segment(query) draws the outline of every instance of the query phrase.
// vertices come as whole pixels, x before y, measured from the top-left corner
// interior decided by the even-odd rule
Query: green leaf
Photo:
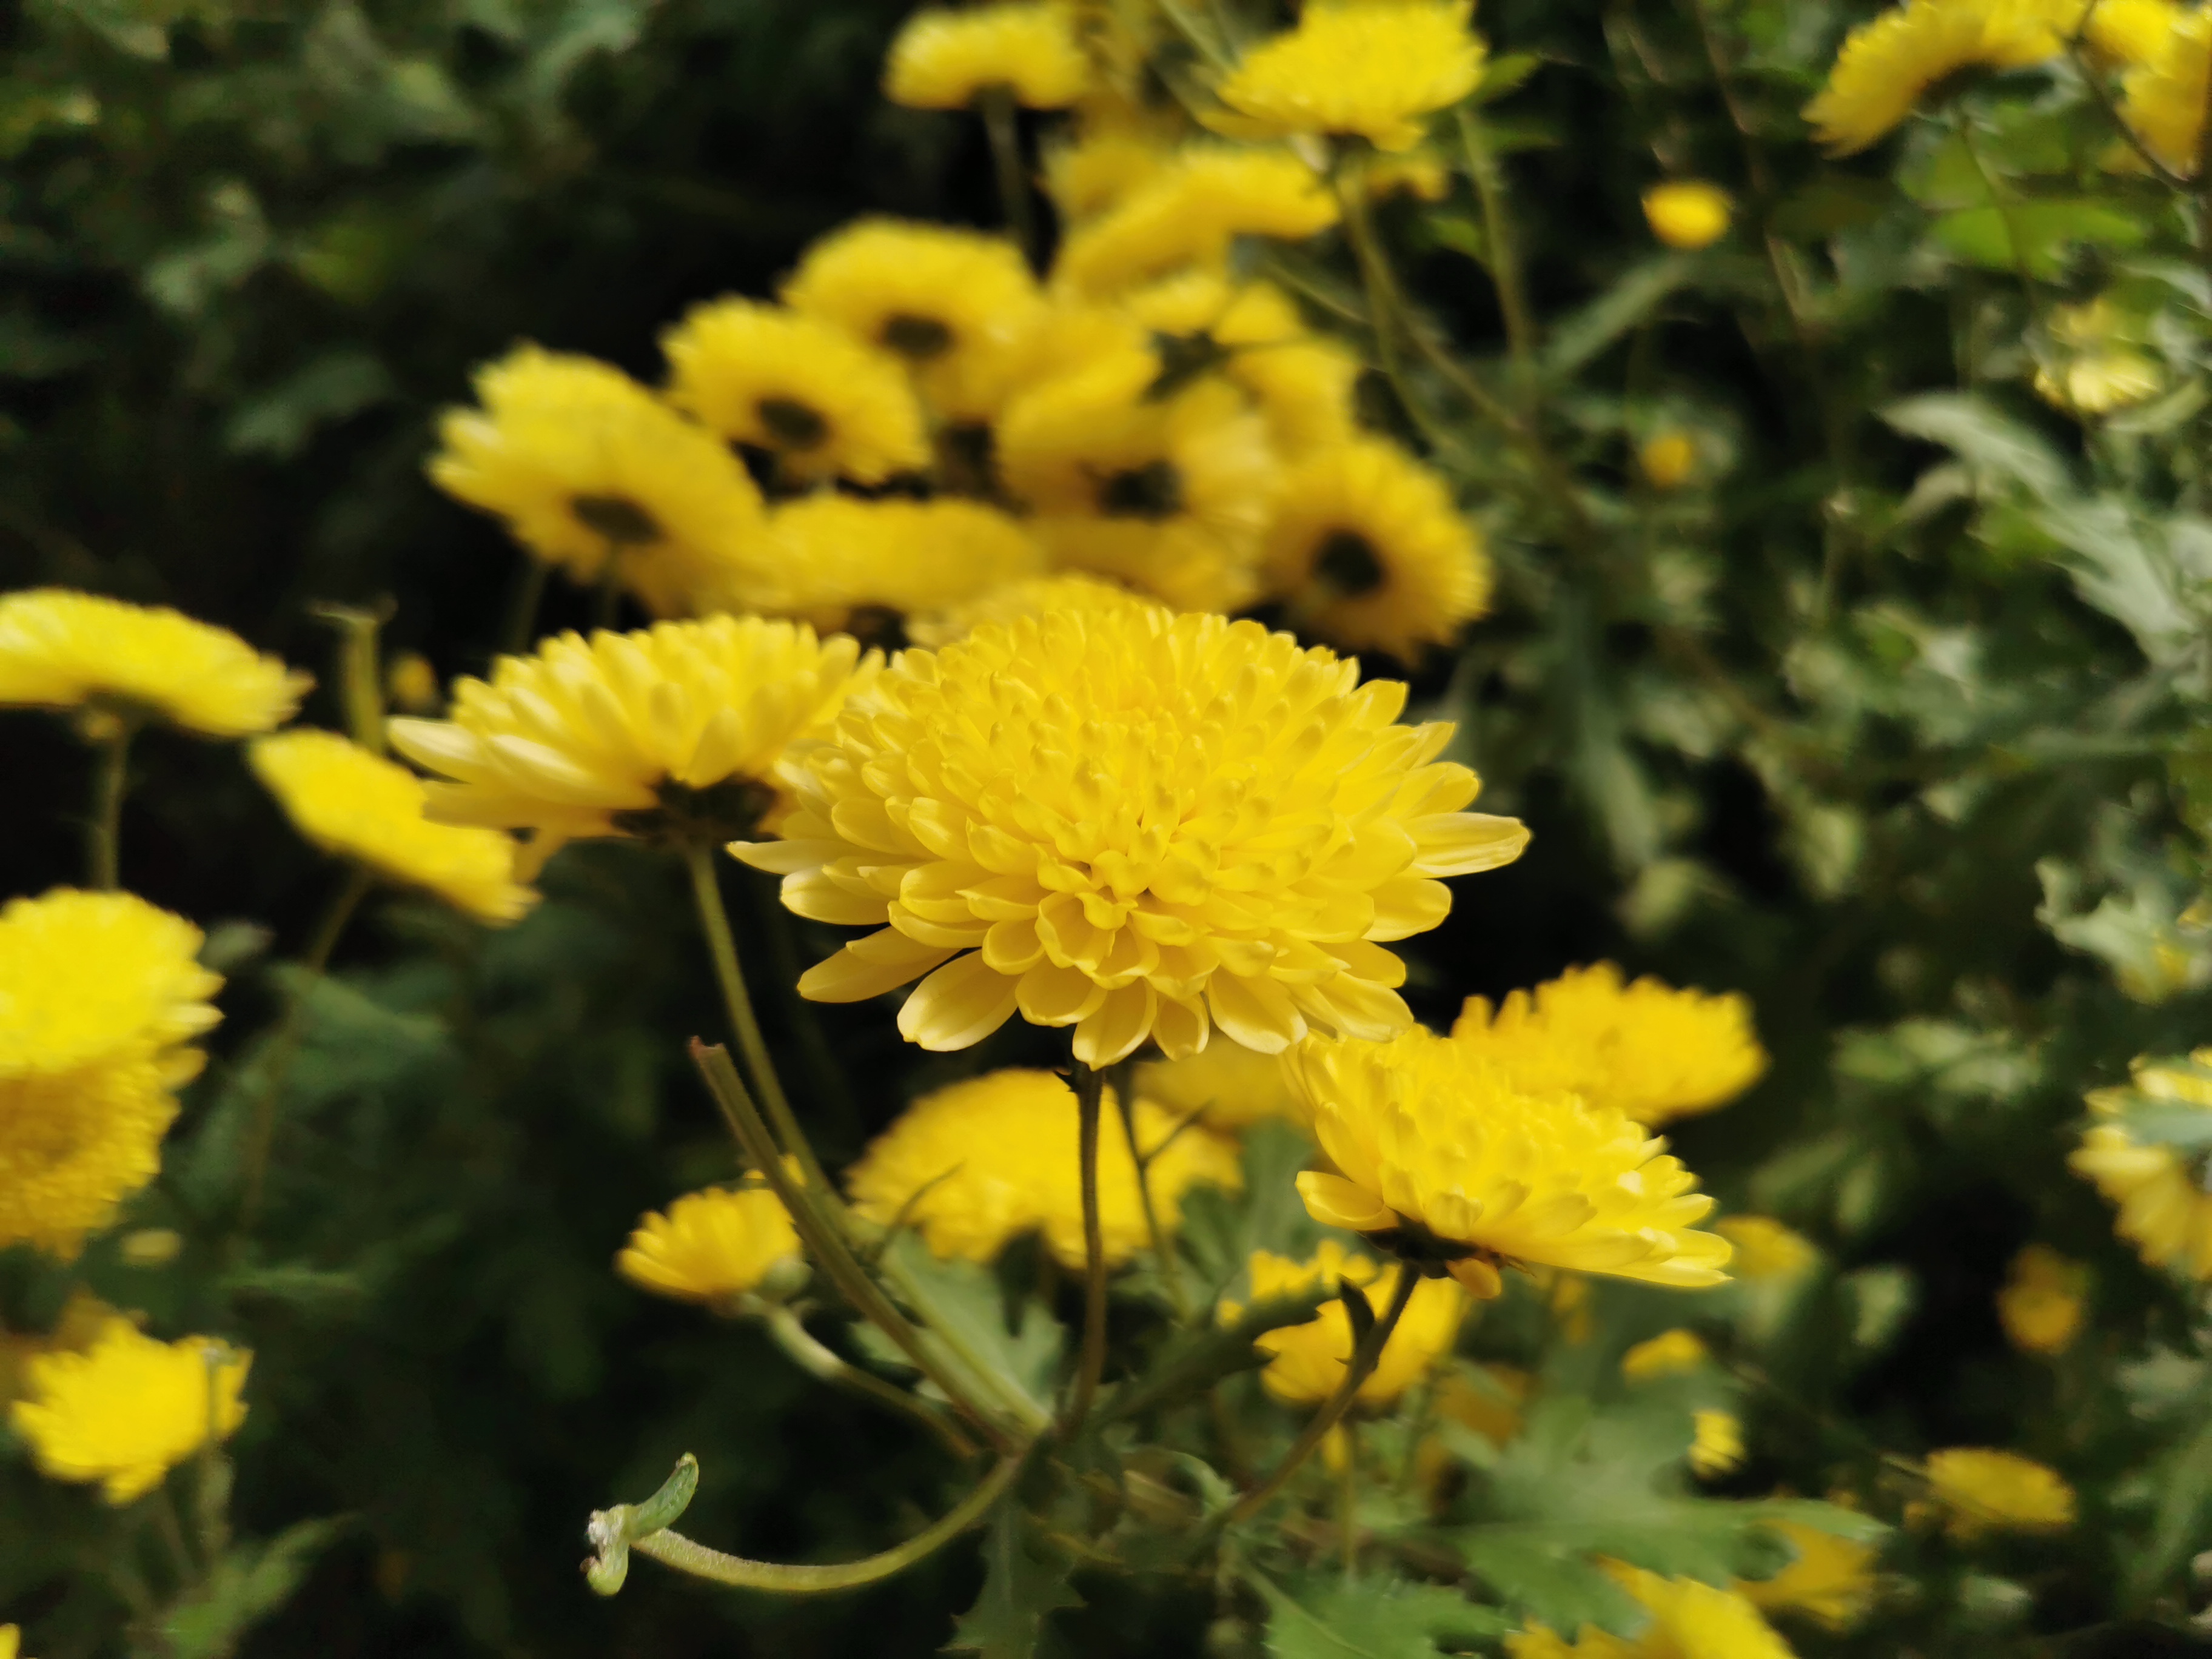
[[[1224,1377],[1261,1366],[1267,1358],[1253,1348],[1255,1340],[1267,1331],[1309,1322],[1329,1293],[1321,1286],[1297,1296],[1273,1297],[1249,1308],[1231,1324],[1177,1332],[1162,1345],[1145,1372],[1116,1389],[1101,1412],[1109,1419],[1126,1418],[1200,1394]]]
[[[1045,1619],[1055,1610],[1079,1607],[1084,1602],[1067,1584],[1068,1565],[1059,1559],[1041,1556],[1028,1540],[1028,1522],[1018,1503],[1004,1502],[993,1519],[983,1548],[985,1578],[975,1603],[957,1620],[955,1633],[943,1651],[976,1653],[982,1659],[1029,1659],[1036,1651]]]
[[[2152,662],[2166,662],[2194,646],[2200,632],[2194,608],[2185,596],[2182,577],[2170,544],[2176,522],[2147,519],[2123,498],[2102,495],[2091,499],[2047,501],[2029,516],[2067,551],[2063,562],[2081,599],[2127,627]]]
[[[1883,420],[1899,432],[1943,446],[1983,473],[2019,483],[2037,496],[2051,500],[2071,493],[2067,466],[2038,432],[1998,410],[1990,402],[1972,392],[1929,392],[1893,403],[1879,411]]]
[[[1196,1189],[1186,1199],[1179,1242],[1217,1296],[1241,1279],[1255,1250],[1262,1249],[1300,1258],[1309,1255],[1323,1231],[1309,1216],[1295,1187],[1296,1176],[1314,1158],[1313,1144],[1302,1132],[1285,1121],[1269,1121],[1253,1126],[1244,1135],[1242,1193],[1231,1195],[1208,1186]]]
[[[1267,1603],[1267,1650],[1272,1659],[1437,1659],[1438,1653],[1466,1651],[1466,1644],[1493,1638],[1515,1628],[1515,1622],[1495,1608],[1472,1603],[1456,1591],[1441,1586],[1378,1579],[1347,1581],[1334,1572],[1310,1575],[1290,1593],[1255,1571],[1246,1578]]]
[[[1533,52],[1505,53],[1489,59],[1473,98],[1476,105],[1488,104],[1507,96],[1525,83],[1543,64],[1544,58]]]
[[[1687,254],[1670,252],[1632,268],[1601,295],[1561,322],[1553,331],[1543,366],[1547,377],[1563,380],[1572,375],[1644,320],[1694,272],[1695,261]]]
[[[2133,248],[2143,240],[2146,232],[2139,221],[2105,202],[2036,200],[1967,208],[1942,216],[1930,229],[1931,240],[1954,256],[1988,269],[2011,271],[2024,264],[2029,274],[2043,281],[2057,277],[2063,269],[2067,250],[2078,243],[2107,248]],[[2016,253],[2013,240],[2015,230],[2021,247]]]
[[[168,1659],[217,1659],[233,1651],[241,1635],[288,1600],[314,1559],[348,1524],[342,1519],[328,1518],[299,1522],[265,1543],[240,1543],[221,1559],[204,1585],[170,1610],[161,1623]]]
[[[224,445],[234,453],[285,459],[299,454],[319,428],[396,396],[397,388],[384,364],[364,351],[343,349],[322,354],[284,380],[242,404],[224,428]]]
[[[1638,1604],[1589,1559],[1583,1542],[1542,1528],[1519,1526],[1469,1528],[1453,1534],[1453,1540],[1470,1570],[1510,1604],[1522,1611],[1528,1620],[1571,1633],[1589,1624],[1624,1634],[1638,1628],[1644,1616]]]
[[[1032,1302],[1020,1310],[1020,1331],[1010,1330],[1005,1301],[993,1274],[970,1261],[939,1261],[911,1233],[902,1231],[886,1246],[885,1259],[899,1280],[926,1299],[924,1336],[955,1370],[967,1370],[967,1355],[990,1371],[1000,1386],[1024,1400],[1040,1422],[1049,1417],[1054,1381],[1065,1346],[1066,1330],[1042,1305]]]

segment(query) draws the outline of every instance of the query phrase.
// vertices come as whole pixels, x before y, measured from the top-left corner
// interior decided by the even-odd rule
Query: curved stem
[[[112,728],[97,739],[91,814],[87,822],[88,878],[90,887],[112,891],[119,887],[119,846],[121,809],[127,789],[127,755],[136,727],[131,721],[110,715]]]
[[[1079,1107],[1079,1157],[1082,1213],[1085,1249],[1085,1322],[1077,1378],[1059,1430],[1062,1440],[1072,1439],[1088,1415],[1103,1374],[1106,1338],[1107,1278],[1098,1191],[1098,1152],[1103,1074],[1079,1060],[1074,1060],[1073,1078]]]
[[[536,635],[538,617],[551,569],[550,564],[533,555],[525,554],[523,570],[517,581],[515,592],[498,648],[503,654],[520,654],[526,652]]]
[[[973,1456],[976,1449],[960,1431],[924,1401],[885,1380],[848,1362],[806,1331],[799,1316],[787,1305],[750,1299],[754,1304],[744,1310],[760,1318],[781,1350],[811,1376],[864,1398],[871,1399],[924,1425],[957,1457]]]
[[[991,87],[981,93],[978,101],[994,161],[997,189],[1005,221],[1025,261],[1034,264],[1038,255],[1035,221],[1029,185],[1021,155],[1017,104],[1010,87]]]
[[[1485,141],[1480,123],[1463,106],[1457,113],[1457,125],[1483,216],[1488,270],[1498,295],[1522,407],[1533,416],[1539,397],[1536,356],[1539,332],[1528,298],[1505,194],[1504,179],[1495,153]]]
[[[1115,1068],[1115,1092],[1120,1117],[1135,1174],[1150,1243],[1161,1272],[1163,1282],[1178,1322],[1188,1322],[1191,1312],[1182,1279],[1180,1266],[1170,1241],[1161,1224],[1149,1182],[1150,1158],[1140,1149],[1136,1125],[1133,1092],[1129,1074],[1133,1069],[1125,1062]]]

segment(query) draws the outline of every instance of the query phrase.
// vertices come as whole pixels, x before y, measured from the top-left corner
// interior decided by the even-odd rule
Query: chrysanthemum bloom
[[[1125,307],[1149,331],[1170,375],[1212,370],[1244,392],[1265,418],[1278,451],[1288,459],[1352,441],[1357,433],[1353,388],[1364,368],[1358,360],[1338,343],[1310,334],[1292,302],[1279,289],[1262,281],[1232,284],[1217,270],[1191,270],[1126,296]]]
[[[2133,65],[2150,63],[2163,51],[2174,30],[2190,15],[2188,9],[2171,0],[2098,0],[2092,9],[2084,0],[2062,8],[2064,30],[2069,34],[2080,27],[2080,12],[2089,9],[2085,41],[2095,58],[2106,64]]]
[[[1419,143],[1426,129],[1422,117],[1463,100],[1480,82],[1486,55],[1483,42],[1468,28],[1469,5],[1462,0],[1370,0],[1365,4],[1315,0],[1303,9],[1297,27],[1253,48],[1217,87],[1218,96],[1242,118],[1222,125],[1246,136],[1361,137],[1383,150],[1403,151]]]
[[[532,655],[498,659],[489,683],[467,677],[457,682],[448,720],[392,719],[388,731],[394,747],[444,780],[428,783],[429,814],[440,822],[531,831],[523,876],[572,839],[602,836],[720,836],[747,832],[778,805],[772,776],[787,744],[828,727],[854,682],[875,667],[848,635],[821,640],[804,623],[720,616],[623,634],[565,635],[544,641]]]
[[[1462,811],[1480,787],[1467,768],[1433,762],[1450,726],[1395,727],[1406,688],[1385,680],[1358,685],[1356,665],[1248,623],[1156,611],[1054,616],[985,628],[939,653],[908,651],[850,704],[833,740],[799,751],[782,774],[801,800],[778,842],[732,848],[747,863],[785,873],[784,902],[799,915],[848,925],[889,924],[807,972],[799,988],[816,1000],[861,1000],[928,974],[900,1012],[902,1033],[924,1048],[954,1050],[978,1042],[1018,1011],[1036,1024],[1074,1026],[1073,1054],[1094,1067],[1114,1063],[1153,1037],[1170,1059],[1199,1051],[1212,1030],[1260,1052],[1280,1051],[1311,1026],[1382,1036],[1407,1024],[1401,963],[1379,945],[1435,927],[1451,902],[1438,878],[1495,867],[1519,855],[1528,835],[1518,821]]]
[[[1302,1121],[1304,1109],[1288,1086],[1279,1057],[1224,1042],[1183,1059],[1148,1064],[1139,1070],[1139,1086],[1147,1097],[1181,1118],[1192,1117],[1217,1130],[1233,1133],[1269,1118]]]
[[[1047,149],[1044,157],[1044,185],[1063,219],[1071,222],[1091,217],[1110,208],[1163,173],[1175,152],[1146,131],[1109,126],[1103,131],[1087,131],[1073,142]]]
[[[2032,1243],[2020,1251],[2012,1262],[2007,1282],[1997,1296],[1998,1316],[2009,1340],[2022,1352],[2041,1354],[2058,1354],[2069,1346],[2082,1327],[2087,1269],[2045,1246]]]
[[[1794,1558],[1778,1574],[1759,1581],[1735,1580],[1730,1589],[1765,1612],[1801,1612],[1833,1632],[1844,1632],[1862,1619],[1872,1603],[1876,1588],[1875,1566],[1879,1553],[1875,1547],[1796,1522],[1784,1521],[1768,1523],[1793,1547]]]
[[[110,1504],[126,1504],[158,1486],[171,1468],[191,1456],[206,1441],[211,1422],[219,1438],[228,1438],[243,1419],[246,1411],[240,1397],[252,1357],[207,1337],[190,1336],[166,1344],[144,1336],[125,1319],[112,1319],[88,1351],[40,1355],[28,1363],[30,1394],[10,1407],[11,1420],[42,1473],[55,1480],[100,1483]]]
[[[495,830],[433,823],[427,818],[425,785],[414,774],[332,732],[296,728],[255,740],[248,754],[252,769],[304,836],[327,852],[357,861],[389,881],[424,889],[489,923],[512,922],[527,911],[538,896],[513,878],[518,846],[511,836]]]
[[[1697,466],[1698,457],[1697,442],[1690,434],[1676,428],[1656,433],[1638,448],[1637,459],[1639,470],[1653,488],[1668,492],[1680,488],[1690,479]]]
[[[848,1172],[848,1187],[857,1213],[882,1225],[910,1225],[939,1256],[988,1262],[1019,1235],[1039,1231],[1058,1260],[1073,1267],[1085,1261],[1076,1096],[1062,1078],[1043,1071],[1008,1069],[955,1084],[918,1098]],[[1150,1158],[1147,1178],[1157,1218],[1165,1230],[1178,1224],[1184,1194],[1200,1182],[1234,1190],[1242,1182],[1234,1145],[1200,1127],[1181,1127],[1181,1121],[1140,1097],[1136,1106],[1136,1135]],[[1119,1103],[1110,1089],[1104,1094],[1098,1185],[1105,1261],[1118,1265],[1149,1245],[1149,1233],[1135,1167],[1118,1119]]]
[[[1791,1659],[1791,1650],[1746,1597],[1690,1579],[1667,1577],[1616,1561],[1606,1561],[1605,1569],[1651,1616],[1651,1624],[1635,1639],[1620,1638],[1587,1625],[1571,1644],[1544,1626],[1534,1625],[1504,1639],[1509,1659]]]
[[[2051,7],[2028,0],[1909,0],[1853,30],[1843,44],[1824,88],[1802,112],[1818,139],[1832,155],[1849,155],[1869,148],[1907,118],[1925,93],[1960,71],[1969,69],[2014,70],[2051,59],[2063,49]]]
[[[1751,1085],[1765,1070],[1767,1058],[1753,1035],[1748,1003],[1740,995],[1710,996],[1693,989],[1676,990],[1650,976],[1624,986],[1617,967],[1602,963],[1569,971],[1531,992],[1511,992],[1494,1013],[1486,998],[1469,997],[1452,1031],[1453,1039],[1489,1059],[1516,1088],[1533,1093],[1571,1092],[1596,1107],[1617,1108],[1639,1122],[1653,1126],[1722,1107]]]
[[[759,1188],[713,1188],[678,1198],[665,1213],[647,1212],[615,1260],[618,1273],[635,1285],[664,1297],[711,1304],[727,1302],[760,1288],[765,1281],[795,1281],[803,1266],[799,1240],[789,1214],[773,1190]]]
[[[119,1316],[117,1310],[79,1283],[71,1289],[60,1313],[50,1329],[40,1331],[0,1331],[0,1406],[27,1396],[29,1389],[28,1364],[36,1356],[53,1352],[83,1352],[90,1348],[111,1320]]]
[[[2064,1480],[2049,1467],[2005,1450],[1956,1447],[1929,1453],[1923,1464],[1931,1495],[1946,1512],[1946,1530],[1964,1540],[1996,1531],[2051,1532],[2070,1528],[2075,1517],[2075,1495]]]
[[[1728,233],[1732,214],[1729,193],[1707,180],[1686,179],[1667,181],[1645,192],[1642,202],[1647,222],[1655,236],[1667,246],[1692,252],[1710,246]]]
[[[969,108],[985,94],[996,93],[1026,108],[1062,109],[1082,96],[1090,82],[1090,65],[1078,40],[1073,8],[1048,0],[1015,0],[952,10],[929,7],[911,15],[891,45],[884,80],[884,93],[893,103],[924,109]]]
[[[1348,1229],[1433,1271],[1448,1271],[1478,1297],[1500,1294],[1499,1265],[1537,1263],[1686,1288],[1723,1283],[1731,1249],[1723,1238],[1690,1229],[1713,1205],[1693,1189],[1695,1177],[1618,1109],[1589,1108],[1571,1094],[1522,1092],[1502,1071],[1464,1045],[1415,1027],[1385,1042],[1307,1038],[1285,1061],[1291,1083],[1310,1109],[1316,1133],[1336,1172],[1305,1171],[1297,1182],[1310,1213],[1325,1224]]]
[[[73,708],[93,703],[125,713],[149,714],[209,737],[235,738],[270,730],[289,719],[313,680],[274,657],[259,654],[237,635],[167,608],[143,606],[66,589],[44,588],[0,595],[0,705]]]
[[[915,614],[908,621],[907,634],[912,643],[935,650],[964,638],[983,625],[1009,623],[1019,618],[1082,611],[1149,611],[1157,602],[1115,582],[1078,573],[1065,573],[1028,578],[986,589],[969,600]]]
[[[1192,265],[1218,269],[1225,264],[1231,243],[1241,235],[1300,241],[1337,222],[1338,205],[1308,164],[1287,149],[1197,145],[1185,148],[1154,179],[1133,190],[1113,208],[1070,231],[1054,262],[1054,282],[1075,295],[1110,295]]]
[[[432,480],[458,499],[500,516],[526,550],[583,583],[597,581],[611,557],[623,583],[657,614],[681,613],[699,589],[763,574],[751,551],[760,520],[760,495],[740,464],[713,434],[681,416],[617,369],[587,357],[550,353],[528,344],[477,371],[474,386],[482,408],[448,410],[441,421],[441,449],[428,465]]]
[[[1777,1282],[1796,1278],[1811,1267],[1818,1260],[1818,1251],[1806,1238],[1777,1220],[1761,1215],[1725,1216],[1713,1224],[1712,1231],[1729,1241],[1735,1252],[1730,1266],[1735,1278],[1748,1282]]]
[[[1287,1405],[1314,1405],[1331,1398],[1345,1379],[1354,1342],[1350,1316],[1341,1299],[1327,1302],[1310,1322],[1268,1332],[1255,1339],[1254,1346],[1271,1358],[1261,1376],[1270,1396]],[[1374,1408],[1389,1405],[1428,1374],[1452,1346],[1468,1305],[1462,1291],[1449,1281],[1429,1279],[1419,1282],[1379,1359],[1357,1390],[1357,1402]],[[1348,1282],[1360,1288],[1378,1311],[1393,1301],[1404,1266],[1385,1267],[1330,1239],[1322,1243],[1315,1257],[1302,1262],[1262,1250],[1253,1252],[1248,1267],[1253,1303]],[[1246,1304],[1224,1301],[1217,1313],[1221,1324],[1234,1324]]]
[[[1666,1376],[1694,1373],[1710,1362],[1711,1353],[1704,1341],[1686,1328],[1675,1328],[1630,1347],[1621,1359],[1622,1376],[1633,1383]]]
[[[2200,8],[2188,11],[2174,22],[2164,41],[2149,58],[2130,70],[2124,78],[2120,115],[2142,143],[2170,171],[2185,177],[2195,177],[2200,159],[2209,74],[2212,74],[2212,13]]]
[[[1716,1409],[1702,1409],[1692,1413],[1693,1440],[1686,1459],[1693,1474],[1708,1480],[1729,1473],[1741,1465],[1745,1455],[1741,1421],[1731,1413]]]
[[[825,492],[791,501],[771,511],[768,543],[787,574],[775,609],[806,619],[819,628],[850,628],[863,633],[871,614],[903,617],[958,605],[1043,572],[1045,556],[1023,525],[995,507],[961,498],[866,500]]]
[[[2130,1087],[2093,1091],[2087,1098],[2094,1114],[2106,1121],[2092,1127],[2068,1162],[2074,1172],[2092,1181],[2106,1199],[2120,1206],[2116,1231],[2134,1244],[2145,1261],[2154,1267],[2175,1264],[2197,1279],[2212,1279],[2212,1200],[2199,1176],[2197,1162],[2173,1146],[2138,1140],[2124,1124],[2125,1109],[2137,1098],[2167,1107],[2212,1111],[2212,1048],[2192,1053],[2191,1066],[2138,1059]]]

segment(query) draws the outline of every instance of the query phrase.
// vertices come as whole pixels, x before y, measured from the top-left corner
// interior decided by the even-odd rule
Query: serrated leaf
[[[161,1623],[168,1659],[213,1659],[233,1651],[240,1636],[287,1601],[314,1559],[343,1528],[343,1520],[330,1518],[299,1522],[265,1543],[239,1543],[218,1562],[204,1585],[168,1613]]]
[[[1516,1624],[1498,1610],[1471,1602],[1456,1591],[1437,1585],[1386,1580],[1346,1580],[1334,1574],[1315,1574],[1295,1586],[1295,1595],[1255,1572],[1246,1576],[1269,1606],[1266,1648],[1272,1659],[1437,1659],[1441,1652],[1466,1650],[1462,1644],[1502,1636]],[[1455,1644],[1451,1649],[1439,1648],[1440,1640]]]
[[[1082,1607],[1082,1599],[1067,1585],[1068,1564],[1037,1552],[1029,1540],[1027,1518],[1016,1503],[1004,1503],[992,1520],[983,1548],[985,1578],[975,1603],[957,1620],[954,1636],[942,1651],[978,1654],[981,1659],[1032,1659],[1046,1619],[1053,1611]]]

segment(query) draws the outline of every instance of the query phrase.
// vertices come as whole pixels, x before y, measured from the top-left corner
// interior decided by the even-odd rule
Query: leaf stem
[[[501,634],[499,650],[502,654],[520,654],[526,652],[536,636],[538,618],[551,570],[550,563],[532,554],[526,554],[507,617]]]
[[[1035,264],[1039,252],[1029,182],[1021,155],[1018,107],[1012,89],[1006,85],[986,88],[977,99],[993,159],[997,189],[1004,220],[1025,262]]]
[[[1073,1060],[1073,1079],[1079,1109],[1079,1170],[1085,1253],[1085,1319],[1077,1376],[1058,1431],[1062,1441],[1071,1440],[1090,1413],[1103,1373],[1106,1342],[1107,1277],[1098,1190],[1098,1158],[1103,1074],[1079,1059]]]
[[[1125,1060],[1113,1068],[1112,1083],[1120,1118],[1134,1170],[1151,1246],[1160,1269],[1163,1282],[1178,1322],[1189,1323],[1191,1310],[1182,1281],[1180,1266],[1170,1239],[1161,1225],[1148,1176],[1152,1158],[1166,1147],[1166,1142],[1148,1155],[1139,1148],[1133,1081],[1133,1067]]]

